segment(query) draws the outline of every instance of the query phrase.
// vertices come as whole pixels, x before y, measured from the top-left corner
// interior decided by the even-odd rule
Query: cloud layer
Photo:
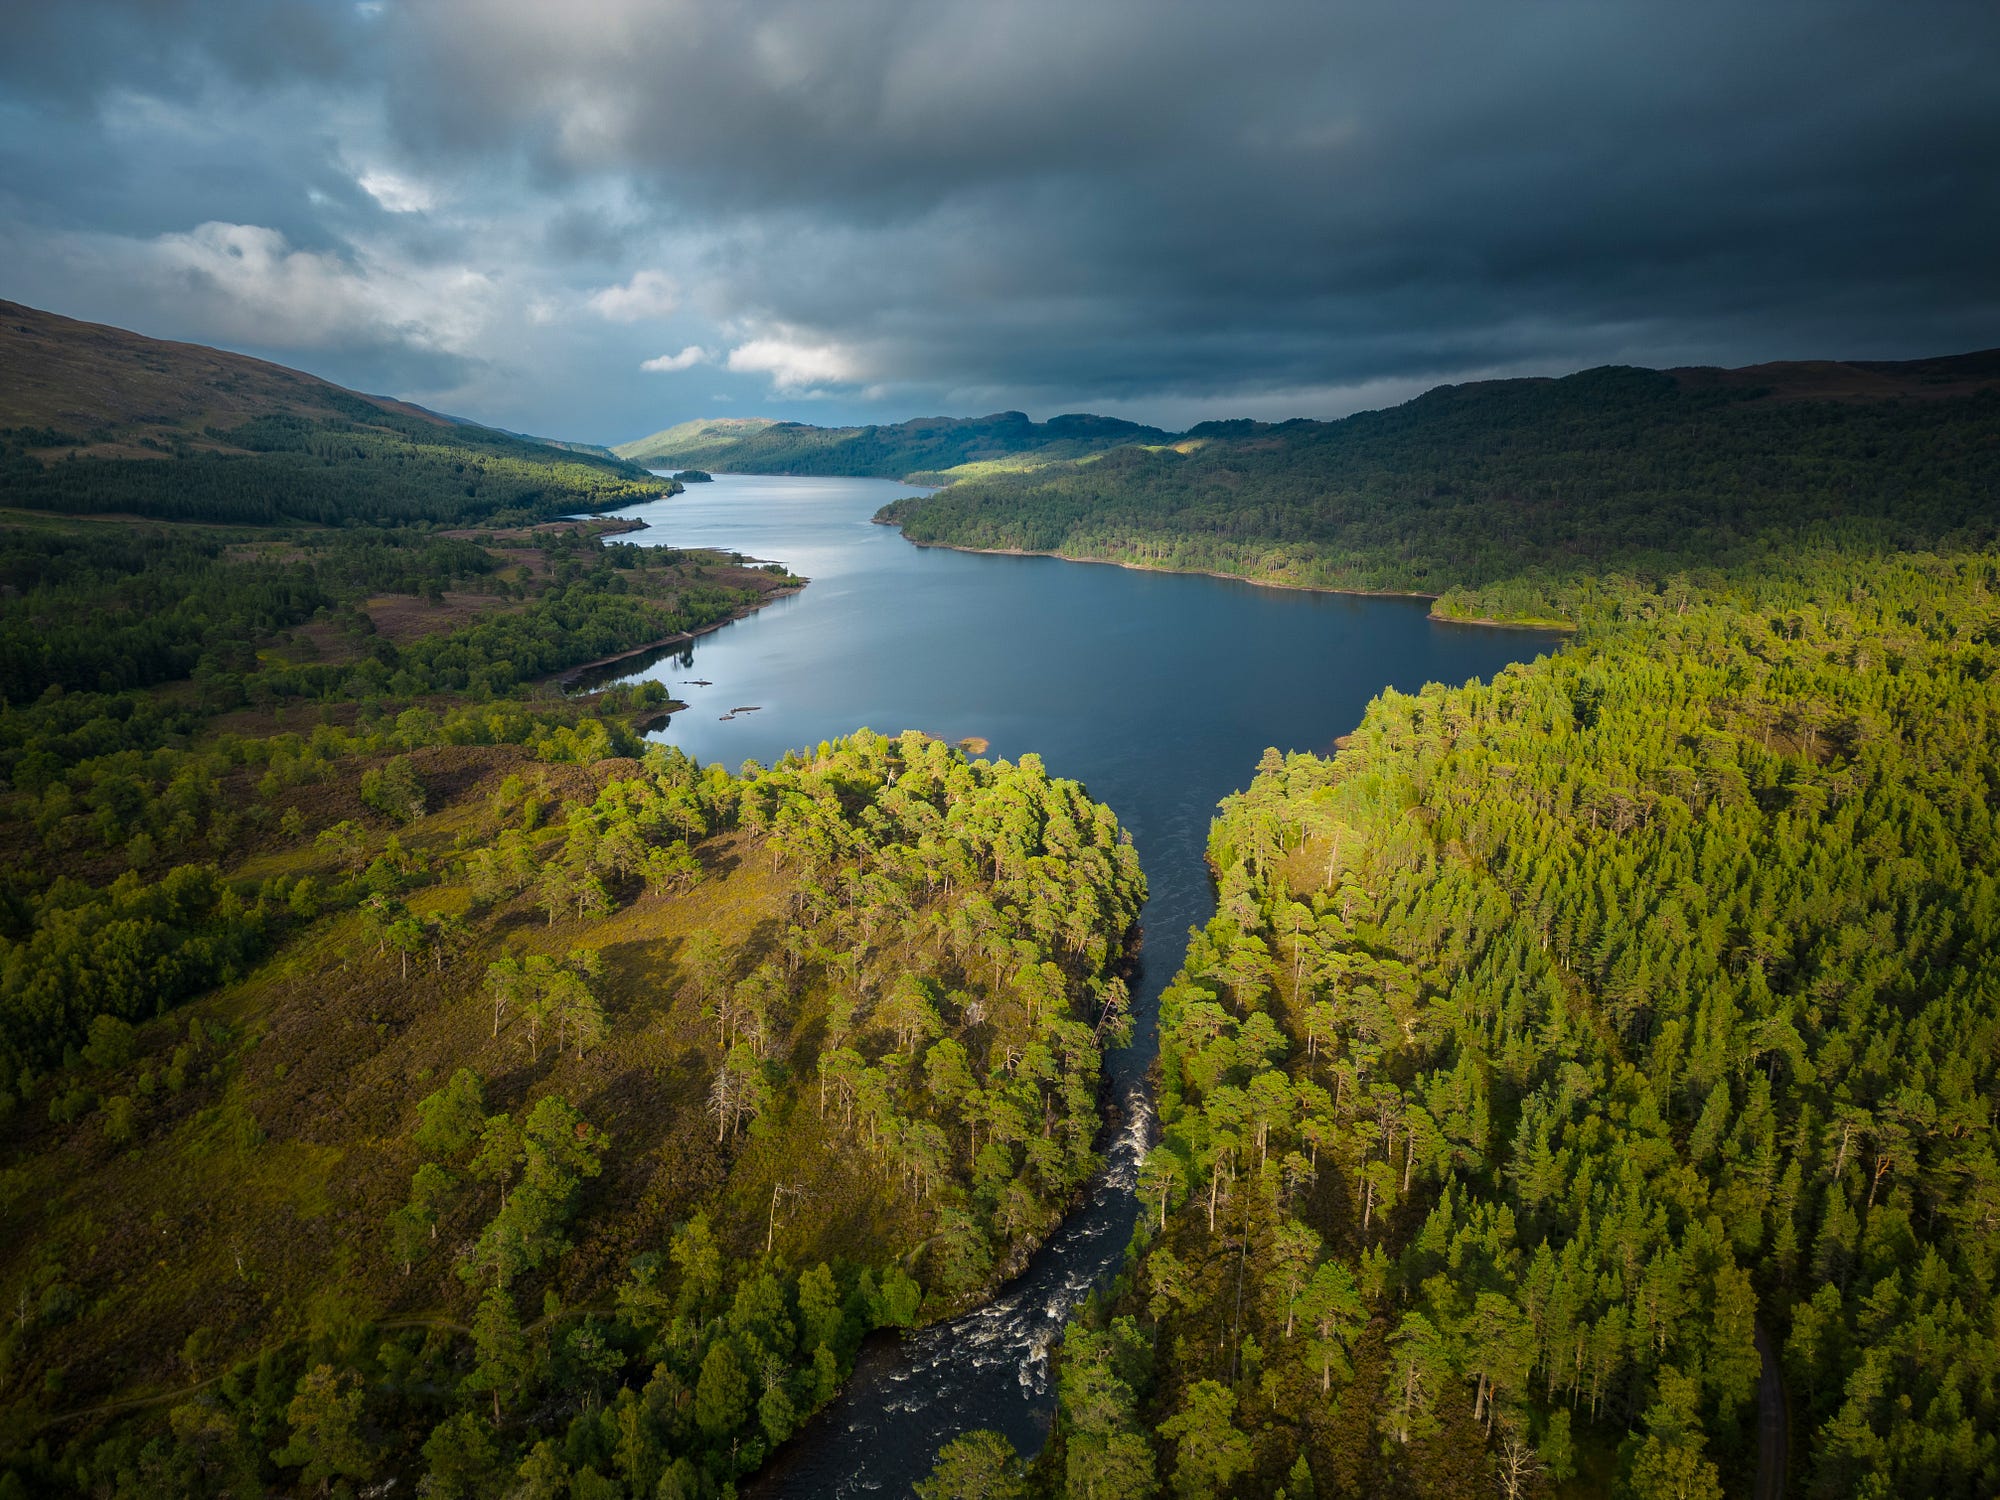
[[[1990,158],[2000,107],[1985,68],[2000,42],[2000,11],[1944,0],[1921,14],[1847,0],[1637,8],[1568,0],[1208,4],[781,0],[751,10],[689,0],[397,0],[361,7],[266,0],[80,0],[57,25],[29,19],[0,64],[0,244],[19,281],[0,292],[177,336],[213,338],[515,426],[612,440],[714,410],[891,419],[932,411],[1100,409],[1176,424],[1226,412],[1327,415],[1451,379],[1624,360],[1652,363],[1932,353],[2000,343],[2000,302],[1989,267],[2000,202]]]

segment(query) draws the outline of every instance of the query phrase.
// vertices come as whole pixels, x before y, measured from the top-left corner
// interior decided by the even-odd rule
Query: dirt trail
[[[1758,1398],[1758,1469],[1754,1493],[1757,1500],[1783,1500],[1789,1445],[1789,1420],[1788,1399],[1781,1376],[1776,1352],[1761,1321],[1754,1328],[1755,1344],[1761,1359]]]

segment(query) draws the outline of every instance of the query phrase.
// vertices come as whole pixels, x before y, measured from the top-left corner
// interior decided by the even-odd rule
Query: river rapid
[[[883,480],[726,476],[622,513],[648,526],[620,539],[644,545],[715,548],[786,563],[809,587],[650,664],[620,663],[615,681],[659,680],[688,705],[652,736],[707,762],[762,761],[859,729],[985,738],[994,758],[1040,753],[1051,774],[1079,779],[1131,832],[1149,881],[1132,1042],[1106,1058],[1105,1080],[1122,1118],[1099,1181],[1022,1273],[985,1307],[946,1324],[869,1344],[845,1390],[777,1455],[745,1492],[758,1497],[907,1495],[951,1436],[974,1427],[998,1428],[1026,1454],[1040,1448],[1054,1407],[1048,1355],[1080,1298],[1117,1271],[1137,1213],[1134,1178],[1154,1120],[1145,1078],[1155,1052],[1158,994],[1183,959],[1187,931],[1214,910],[1203,854],[1217,800],[1248,783],[1264,748],[1328,752],[1380,690],[1479,678],[1553,648],[1555,635],[1431,622],[1425,601],[1275,590],[1228,580],[917,547],[870,519],[879,506],[913,489]]]

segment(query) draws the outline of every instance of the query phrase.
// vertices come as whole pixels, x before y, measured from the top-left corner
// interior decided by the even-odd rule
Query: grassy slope
[[[768,418],[719,418],[688,421],[625,444],[615,445],[612,451],[618,456],[653,467],[687,467],[715,461],[740,444],[778,423]]]
[[[0,493],[17,505],[76,513],[141,513],[167,518],[241,521],[377,519],[476,520],[503,510],[539,518],[646,498],[672,489],[607,452],[520,437],[388,399],[359,394],[295,370],[203,346],[168,342],[0,301]]]
[[[303,372],[205,346],[157,340],[109,326],[81,322],[12,302],[0,301],[0,428],[40,428],[67,435],[68,441],[30,444],[35,451],[76,451],[104,457],[147,457],[158,451],[141,446],[141,438],[223,452],[233,445],[205,433],[207,426],[231,427],[255,417],[279,414],[315,419],[356,416],[356,402],[449,433],[458,423],[410,404],[350,392]]]
[[[237,1360],[306,1329],[315,1300],[334,1296],[371,1319],[431,1315],[464,1321],[469,1308],[438,1305],[438,1276],[402,1277],[382,1249],[382,1221],[409,1191],[414,1102],[465,1065],[485,1073],[493,1109],[559,1091],[618,1140],[606,1177],[595,1186],[578,1250],[563,1269],[568,1302],[597,1297],[695,1196],[726,1181],[752,1206],[774,1166],[754,1145],[733,1174],[702,1107],[706,1078],[697,1050],[708,1029],[679,994],[672,956],[690,928],[706,925],[737,946],[768,945],[784,914],[787,882],[732,840],[706,856],[717,878],[684,896],[648,895],[607,920],[551,926],[524,896],[496,911],[476,948],[441,979],[378,956],[353,912],[328,917],[242,980],[145,1029],[135,1061],[91,1077],[97,1094],[137,1096],[139,1075],[159,1075],[195,1019],[228,1027],[232,1042],[203,1050],[195,1080],[180,1095],[143,1096],[140,1136],[122,1150],[105,1141],[101,1118],[71,1129],[30,1118],[16,1120],[5,1190],[22,1257],[57,1258],[89,1307],[59,1341],[40,1341],[7,1373],[16,1392],[58,1370],[66,1404],[175,1389],[206,1372],[182,1350],[198,1330],[217,1359]],[[495,1041],[479,978],[500,949],[560,955],[582,939],[603,951],[611,1037],[580,1063],[571,1055],[533,1065],[512,1034]],[[451,803],[403,834],[406,847],[445,858],[459,838],[478,846],[496,831],[487,798],[507,773],[542,770],[514,747],[439,747],[414,757],[426,782],[456,791]],[[824,1212],[786,1224],[785,1248],[808,1262],[884,1237],[895,1224],[855,1223]],[[867,1160],[809,1150],[816,1119],[789,1135],[826,1203],[873,1203],[851,1180]],[[339,873],[307,848],[256,856],[239,871],[244,877]],[[350,782],[313,798],[315,817],[367,817]],[[574,794],[630,764],[608,762],[593,771],[551,767],[558,787]],[[464,887],[419,892],[414,910],[465,912]],[[729,1248],[748,1255],[754,1211],[744,1207]],[[265,1137],[247,1149],[230,1132],[248,1118]],[[480,1221],[471,1213],[444,1233],[469,1238]]]
[[[1031,453],[1046,461],[1069,459],[1124,444],[1166,441],[1170,434],[1117,419],[1078,415],[1060,416],[1038,425],[1017,411],[976,418],[921,418],[891,426],[832,428],[749,419],[693,421],[613,449],[619,456],[662,468],[695,467],[733,472],[847,475],[937,482],[939,472]]]

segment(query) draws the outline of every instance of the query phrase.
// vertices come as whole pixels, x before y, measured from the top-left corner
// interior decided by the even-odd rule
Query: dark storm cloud
[[[1277,6],[814,4],[746,11],[601,2],[558,12],[534,4],[424,7],[402,16],[404,84],[393,92],[399,127],[425,149],[486,152],[506,140],[548,180],[620,171],[726,228],[710,270],[740,306],[861,349],[882,378],[1139,396],[1149,389],[1219,392],[1611,357],[1719,358],[1931,350],[1994,337],[1995,105],[1987,68],[2000,32],[1990,7],[1517,5]]]
[[[197,94],[219,77],[248,85],[282,85],[298,79],[335,77],[352,59],[356,10],[353,5],[303,3],[299,0],[67,0],[66,4],[13,0],[5,7],[6,46],[0,48],[0,87],[58,109],[91,110],[109,92],[128,88],[165,95]]]
[[[633,0],[394,0],[383,6],[93,4],[75,33],[118,54],[94,77],[62,30],[40,23],[0,84],[45,109],[44,140],[133,180],[132,196],[61,181],[31,143],[0,148],[1,185],[45,219],[161,236],[210,220],[273,227],[316,256],[294,278],[349,302],[376,338],[482,371],[469,391],[519,425],[593,412],[591,436],[619,436],[708,408],[718,393],[817,417],[1006,405],[1154,409],[1175,420],[1232,409],[1326,411],[1453,377],[1624,360],[1657,363],[1939,352],[2000,342],[1990,248],[2000,221],[1995,165],[2000,113],[1988,76],[2000,15],[1987,5],[1483,3],[1173,5],[1037,0],[810,0],[749,6]],[[155,163],[104,122],[117,99],[147,93],[146,48],[170,62],[156,91],[198,113],[201,100],[254,99],[265,118],[240,178],[189,188],[232,135],[169,142]],[[712,354],[646,377],[637,363],[686,347]],[[429,321],[412,300],[436,282],[457,314]],[[147,192],[144,182],[175,182],[181,218]],[[508,352],[525,339],[542,352],[510,378]]]

